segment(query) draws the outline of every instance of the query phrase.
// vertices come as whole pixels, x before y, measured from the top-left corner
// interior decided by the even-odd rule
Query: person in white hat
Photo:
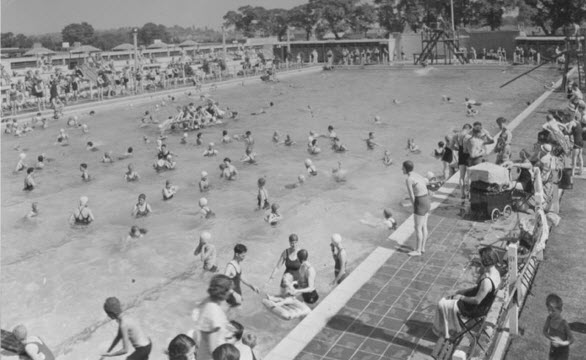
[[[331,241],[330,245],[334,262],[334,273],[335,277],[331,284],[335,286],[336,285],[341,283],[347,276],[347,256],[346,251],[342,244],[342,238],[340,234],[335,233],[331,237]]]
[[[79,207],[74,210],[70,218],[70,223],[77,225],[88,225],[94,221],[95,219],[91,210],[88,206],[89,199],[85,196],[82,196],[79,201]]]
[[[206,171],[202,171],[201,174],[201,178],[199,182],[199,186],[200,192],[205,192],[209,191],[210,187],[209,181],[208,178],[208,174]]]

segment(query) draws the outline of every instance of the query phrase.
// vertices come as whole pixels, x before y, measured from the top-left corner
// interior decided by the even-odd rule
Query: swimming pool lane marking
[[[89,110],[105,109],[111,109],[130,104],[137,105],[150,102],[154,102],[158,98],[170,95],[179,95],[183,94],[187,91],[198,91],[194,95],[208,91],[212,89],[227,88],[235,86],[245,82],[248,84],[262,83],[260,77],[254,76],[243,78],[235,78],[218,82],[203,84],[200,91],[195,90],[192,86],[183,87],[174,89],[163,90],[159,92],[146,93],[119,98],[110,99],[100,102],[97,101],[73,105],[64,108],[64,113],[68,116]],[[295,75],[308,74],[324,71],[321,66],[310,66],[304,68],[285,71],[277,73],[279,79],[288,78]],[[16,120],[28,119],[33,116],[36,112],[24,113],[13,116],[5,116]],[[53,115],[53,109],[41,111],[42,116]]]
[[[392,249],[377,247],[355,270],[351,272],[347,279],[330,292],[314,310],[304,319],[263,358],[267,360],[293,360],[326,325],[329,319],[338,313],[349,300],[378,270],[396,251]],[[442,203],[458,188],[459,172],[457,172],[434,194],[430,212],[434,210]],[[403,246],[414,232],[414,218],[411,214],[389,238]],[[554,90],[548,90],[526,108],[510,122],[508,129],[512,131],[552,94]],[[495,144],[487,146],[488,153],[493,152]],[[561,86],[562,78],[555,83],[554,88]],[[568,76],[572,75],[574,70],[568,72]],[[494,137],[498,137],[499,133]]]

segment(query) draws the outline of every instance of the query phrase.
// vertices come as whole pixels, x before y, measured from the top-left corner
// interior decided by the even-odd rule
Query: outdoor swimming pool
[[[131,307],[130,312],[141,321],[154,343],[152,358],[161,358],[170,338],[193,327],[190,311],[204,298],[210,274],[202,274],[201,262],[192,255],[200,231],[210,230],[218,252],[218,264],[222,270],[231,257],[234,244],[242,242],[250,249],[242,268],[246,279],[272,294],[278,292],[279,276],[267,284],[269,275],[292,232],[299,234],[300,246],[309,250],[309,260],[318,270],[317,287],[322,298],[332,289],[333,264],[328,243],[332,232],[341,233],[353,267],[380,244],[389,245],[387,230],[361,225],[360,218],[381,215],[384,207],[392,209],[399,223],[407,217],[411,209],[400,206],[406,194],[400,163],[408,158],[415,162],[418,173],[440,172],[442,164],[430,154],[444,135],[466,122],[481,121],[494,134],[496,116],[512,118],[541,93],[545,82],[559,75],[550,69],[537,72],[542,81],[525,77],[500,90],[499,85],[521,73],[525,69],[499,68],[484,70],[451,69],[446,67],[398,71],[335,71],[289,78],[277,84],[246,85],[214,91],[209,95],[242,114],[238,120],[203,131],[204,143],[215,142],[220,154],[215,158],[202,158],[204,148],[193,146],[195,133],[190,133],[188,146],[179,144],[180,134],[172,134],[166,141],[171,151],[178,154],[176,171],[157,174],[151,166],[156,154],[156,128],[138,129],[140,115],[154,105],[129,106],[82,117],[91,129],[88,136],[69,128],[71,146],[54,146],[59,128],[66,126],[63,119],[22,138],[2,137],[2,254],[1,305],[2,327],[10,329],[19,322],[27,325],[31,333],[40,335],[64,359],[95,359],[108,347],[115,334],[115,322],[108,322],[101,306],[107,296],[116,296]],[[264,308],[257,295],[244,288],[245,303],[233,316],[259,337],[258,354],[263,355],[297,323],[281,321]],[[303,161],[309,157],[305,148],[309,129],[324,134],[330,124],[350,151],[344,154],[333,154],[326,139],[318,140],[323,153],[312,158],[320,174],[293,191],[284,187],[305,172]],[[22,191],[24,174],[12,174],[19,152],[12,149],[17,145],[27,150],[30,165],[40,153],[56,159],[37,174],[38,188],[29,194]],[[257,178],[266,175],[271,201],[279,202],[284,219],[274,228],[263,222],[263,213],[255,211]],[[223,128],[236,135],[250,129],[255,136],[259,165],[244,165],[237,162],[245,150],[242,143],[219,145]],[[70,228],[67,222],[81,195],[86,195],[97,221],[86,229]],[[208,171],[214,189],[205,195],[217,216],[214,220],[201,220],[197,204],[200,194],[196,185],[202,170]],[[86,141],[99,142],[101,150],[121,154],[132,145],[136,154],[133,159],[107,164],[100,163],[102,152],[86,152]],[[228,155],[241,172],[237,182],[219,180],[218,164]],[[139,194],[144,192],[155,213],[138,221],[129,214]],[[383,147],[369,152],[363,140],[371,130],[375,133],[375,140],[391,152],[396,164],[386,168],[381,162]],[[124,248],[123,240],[133,224],[149,229],[147,236]],[[465,117],[464,96],[484,103],[475,119]],[[290,148],[271,142],[273,131],[289,134],[298,143]],[[167,178],[180,188],[174,199],[162,202],[161,191]],[[123,176],[130,161],[141,175],[140,183],[126,183]],[[32,202],[38,201],[41,214],[36,222],[22,221]],[[330,177],[339,160],[347,173],[347,182],[338,184]],[[88,184],[80,181],[79,164],[86,161],[94,180]],[[408,136],[414,138],[422,151],[419,155],[408,154],[405,148]],[[272,101],[275,105],[259,116],[247,115]],[[175,110],[171,105],[156,113],[161,120]],[[200,100],[179,95],[178,105]],[[442,104],[442,94],[454,98],[454,104]],[[379,114],[385,123],[377,126],[371,119]],[[153,142],[144,145],[141,137],[148,136]]]

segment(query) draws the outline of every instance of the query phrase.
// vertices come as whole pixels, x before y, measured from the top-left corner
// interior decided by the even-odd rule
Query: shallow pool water
[[[101,306],[107,296],[118,296],[141,321],[154,343],[153,358],[161,358],[170,338],[193,327],[191,311],[204,297],[210,275],[202,273],[202,264],[193,254],[199,231],[210,230],[217,249],[220,269],[231,259],[233,245],[241,241],[250,249],[243,265],[244,277],[269,293],[278,292],[279,275],[270,283],[267,279],[291,233],[298,233],[301,247],[308,249],[310,262],[318,269],[317,288],[323,298],[331,289],[333,264],[328,243],[331,232],[341,233],[353,268],[378,245],[389,245],[387,230],[363,225],[361,219],[381,216],[384,207],[392,209],[399,223],[409,216],[410,208],[400,206],[406,195],[400,163],[408,158],[415,162],[418,173],[441,172],[441,163],[430,154],[443,136],[466,122],[481,121],[494,133],[497,116],[514,117],[543,91],[543,84],[533,78],[523,78],[501,90],[498,86],[522,72],[515,68],[472,71],[446,68],[394,71],[367,70],[326,72],[289,78],[275,84],[244,85],[212,92],[210,96],[240,113],[239,119],[203,131],[204,143],[215,141],[220,155],[215,158],[202,158],[203,148],[194,145],[195,133],[189,133],[188,145],[180,145],[180,134],[171,134],[166,141],[171,151],[178,154],[176,170],[157,174],[151,166],[156,154],[156,128],[138,128],[140,115],[161,99],[153,96],[153,104],[122,107],[81,117],[89,125],[90,133],[84,136],[78,129],[68,129],[72,144],[66,147],[54,146],[59,128],[65,127],[65,120],[53,121],[49,127],[20,138],[2,137],[1,312],[3,329],[23,322],[66,359],[94,359],[107,348],[115,333],[115,323],[108,322]],[[258,353],[265,354],[298,322],[280,320],[265,309],[257,295],[244,288],[245,305],[231,315],[259,337]],[[344,154],[333,154],[326,139],[319,139],[322,154],[311,157],[319,172],[298,189],[284,188],[305,172],[303,161],[309,157],[305,147],[309,129],[324,134],[331,124],[349,151]],[[22,191],[24,174],[12,174],[18,158],[17,144],[27,152],[30,165],[41,152],[55,159],[36,175],[38,188],[29,193]],[[270,200],[279,202],[284,219],[274,228],[263,221],[263,213],[255,210],[258,177],[266,176]],[[255,137],[258,165],[243,165],[238,161],[245,151],[243,143],[219,144],[223,128],[236,135],[250,129]],[[88,196],[96,222],[87,228],[71,228],[67,222],[81,195]],[[200,194],[196,184],[203,169],[209,173],[213,189],[206,196],[217,217],[211,220],[201,220],[197,205]],[[129,145],[135,148],[135,158],[108,164],[99,163],[103,152],[86,152],[85,142],[95,141],[101,150],[122,154]],[[149,217],[137,220],[129,215],[139,193],[145,193],[154,211]],[[240,170],[239,179],[229,183],[219,178],[218,164],[227,155]],[[123,240],[134,223],[149,230],[145,237],[125,246]],[[475,119],[465,117],[464,96],[483,102]],[[167,179],[181,188],[171,201],[162,201],[161,191]],[[290,135],[298,143],[289,148],[271,141],[273,131]],[[125,183],[124,174],[130,161],[142,177],[139,183]],[[347,176],[346,183],[335,182],[330,173],[340,160]],[[94,180],[86,184],[80,180],[79,163],[86,162]],[[33,201],[39,202],[40,216],[34,221],[23,221]],[[414,138],[422,151],[419,155],[408,154],[405,148],[408,137]],[[368,152],[364,140],[371,130],[381,147]],[[390,150],[396,163],[386,168],[381,161],[384,149]],[[174,111],[170,104],[154,114],[162,120]],[[259,116],[248,115],[273,101],[275,105]],[[200,102],[199,98],[180,95],[176,103]],[[558,74],[544,70],[538,75],[550,81]],[[442,94],[454,98],[454,104],[442,103]],[[374,115],[379,115],[385,124],[373,124]],[[142,142],[143,135],[151,139],[149,145]]]

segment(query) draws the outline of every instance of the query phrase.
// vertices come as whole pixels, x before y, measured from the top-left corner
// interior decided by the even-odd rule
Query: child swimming
[[[199,239],[199,243],[194,252],[195,256],[201,255],[201,259],[203,263],[203,269],[210,272],[214,273],[218,271],[216,256],[216,250],[214,245],[210,243],[211,237],[211,233],[205,231],[200,234]]]
[[[198,134],[197,132],[196,139],[196,144],[197,146],[201,146],[203,143],[202,134],[200,131]]]
[[[274,131],[272,138],[273,143],[278,144],[280,141],[280,133],[279,135],[278,131]]]
[[[31,205],[31,211],[25,216],[27,219],[31,219],[38,216],[39,215],[38,202],[33,202]]]
[[[188,143],[187,142],[188,133],[184,132],[182,137],[180,141],[180,144],[184,145]]]
[[[34,168],[30,167],[27,170],[27,174],[24,180],[24,186],[23,190],[26,191],[32,191],[36,186],[36,184],[34,178]]]
[[[133,152],[133,147],[128,147],[126,153],[118,157],[118,160],[124,160],[133,157],[134,153]]]
[[[66,146],[69,145],[69,137],[67,133],[66,133],[64,129],[60,129],[59,136],[58,134],[56,145]]]
[[[86,144],[86,150],[89,151],[94,152],[99,151],[99,149],[92,141],[88,141]]]
[[[206,205],[208,205],[208,201],[207,199],[202,197],[203,198],[200,198],[198,203],[200,208],[200,212],[202,216],[202,218],[207,219],[209,219],[215,217],[215,213]]]
[[[128,182],[134,182],[140,180],[140,176],[139,175],[134,169],[134,167],[132,163],[129,163],[127,167],[128,171],[125,174],[125,180]]]

